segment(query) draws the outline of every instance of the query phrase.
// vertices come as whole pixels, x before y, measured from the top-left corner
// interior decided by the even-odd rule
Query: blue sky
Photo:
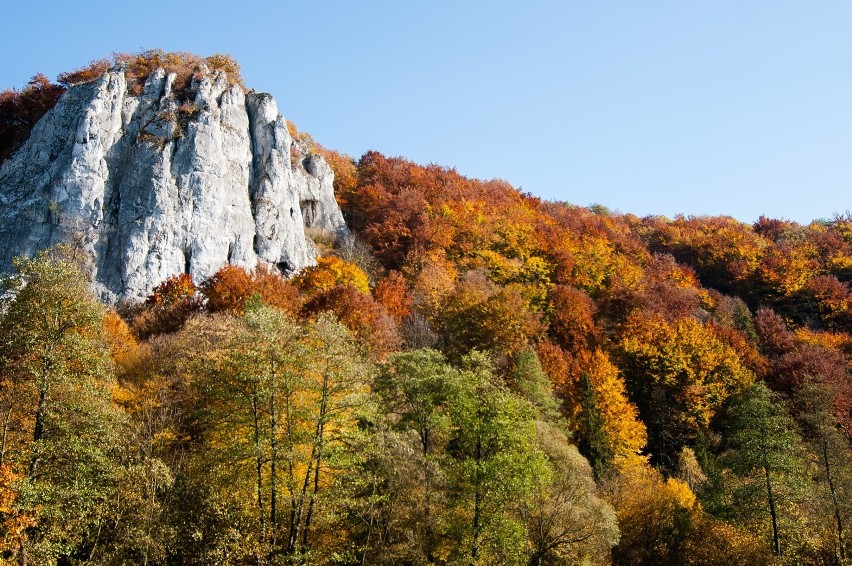
[[[21,87],[36,71],[52,76],[113,52],[157,48],[192,51],[204,55],[225,51],[240,61],[247,85],[276,95],[282,113],[324,145],[357,156],[369,149],[457,168],[463,174],[483,178],[502,178],[538,196],[585,205],[596,203],[637,215],[728,214],[750,223],[761,214],[803,222],[852,209],[852,1],[665,0],[526,2],[479,1],[243,2],[65,2],[9,2],[0,29],[0,88]]]

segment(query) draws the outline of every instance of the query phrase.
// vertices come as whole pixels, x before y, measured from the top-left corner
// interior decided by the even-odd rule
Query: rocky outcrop
[[[0,167],[0,271],[10,271],[12,257],[31,254],[60,241],[72,241],[89,252],[94,290],[107,302],[143,298],[160,282],[176,274],[188,272],[198,281],[206,279],[228,262],[251,269],[263,261],[289,274],[315,262],[315,249],[305,229],[338,233],[347,230],[332,192],[333,173],[323,159],[292,138],[273,98],[267,94],[245,94],[240,86],[230,85],[224,73],[200,71],[192,81],[189,100],[180,102],[173,93],[174,77],[159,69],[149,76],[140,95],[130,94],[123,70],[117,67],[98,80],[70,88],[33,129],[27,142]]]

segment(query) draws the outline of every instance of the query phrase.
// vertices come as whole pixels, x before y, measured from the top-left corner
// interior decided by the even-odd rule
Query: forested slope
[[[254,273],[229,265],[204,283],[183,275],[163,282],[143,304],[125,304],[111,312],[86,295],[86,255],[62,246],[17,263],[19,274],[6,280],[0,325],[0,529],[4,559],[17,564],[774,564],[845,564],[852,497],[850,356],[852,352],[852,219],[847,215],[803,225],[764,217],[751,226],[727,217],[647,218],[537,199],[501,181],[478,181],[441,166],[425,166],[371,152],[355,160],[321,147],[291,126],[291,133],[325,157],[335,171],[335,191],[352,236],[310,233],[322,257],[290,281],[261,266]]]

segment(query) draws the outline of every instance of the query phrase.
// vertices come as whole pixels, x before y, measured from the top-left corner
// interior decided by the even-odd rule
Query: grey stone
[[[290,135],[273,97],[267,94],[244,94],[240,86],[231,86],[223,72],[203,73],[192,81],[189,101],[179,102],[173,94],[174,77],[160,69],[151,74],[138,97],[129,92],[123,71],[117,67],[96,81],[71,87],[33,129],[27,142],[0,167],[0,271],[10,272],[12,257],[32,254],[58,242],[73,241],[90,255],[93,290],[106,302],[144,299],[158,283],[176,274],[189,273],[200,283],[229,262],[252,270],[261,261],[288,275],[315,263],[316,250],[305,229],[345,234],[346,226],[333,194],[333,174],[327,163]]]

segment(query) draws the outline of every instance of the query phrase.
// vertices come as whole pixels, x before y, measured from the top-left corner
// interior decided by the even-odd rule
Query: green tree
[[[19,475],[20,504],[16,512],[31,517],[30,525],[18,540],[18,548],[12,552],[21,564],[93,559],[101,554],[110,525],[116,518],[125,418],[110,398],[113,379],[108,347],[102,339],[103,308],[89,295],[85,276],[71,258],[70,250],[58,247],[42,252],[34,259],[18,258],[13,262],[19,274],[4,281],[6,294],[0,309],[0,375],[2,379],[0,395],[3,423],[0,463]]]
[[[611,442],[606,432],[606,424],[598,407],[597,395],[586,373],[580,377],[581,401],[583,410],[580,416],[580,434],[579,447],[581,451],[589,460],[597,478],[602,478],[606,475],[612,464],[614,456],[611,447]]]
[[[436,516],[435,504],[443,501],[443,494],[439,493],[438,486],[445,480],[442,468],[445,462],[445,447],[452,422],[447,410],[448,403],[456,396],[461,385],[458,371],[449,365],[442,354],[434,350],[424,349],[396,354],[384,368],[376,382],[376,389],[382,401],[382,408],[392,416],[392,428],[401,433],[411,432],[415,433],[417,457],[408,457],[417,468],[415,476],[417,488],[408,504],[417,510],[410,514],[408,527],[418,534],[416,545],[421,549],[422,555],[427,561],[433,561],[438,543],[437,531],[440,518]]]
[[[847,549],[847,522],[852,509],[850,502],[852,495],[852,460],[848,440],[842,432],[832,412],[833,398],[828,388],[816,381],[811,381],[797,391],[794,398],[794,403],[798,413],[798,420],[802,423],[806,441],[817,465],[817,480],[824,492],[828,505],[824,508],[829,510],[830,520],[834,526],[834,537],[832,552],[841,563],[846,560],[849,553]],[[821,516],[823,522],[827,519]]]
[[[532,404],[539,412],[542,418],[549,420],[556,420],[559,415],[560,402],[555,398],[553,390],[553,383],[544,371],[535,350],[528,348],[523,350],[516,356],[515,365],[510,381],[513,389],[518,395]]]
[[[456,495],[453,521],[457,555],[472,564],[523,563],[527,558],[526,542],[527,538],[526,526],[520,517],[520,511],[534,494],[535,478],[547,473],[547,460],[535,441],[535,411],[529,403],[513,395],[495,375],[490,362],[483,354],[473,352],[464,358],[461,379],[463,388],[449,400],[448,408],[455,428],[448,444],[448,451],[454,460],[449,476],[452,490]]]
[[[525,513],[532,551],[528,561],[531,566],[552,564],[604,563],[612,546],[618,542],[619,534],[615,513],[611,506],[596,496],[596,486],[590,464],[569,441],[566,434],[551,424],[538,421],[536,428],[538,443],[546,455],[549,464],[547,472],[539,477],[537,489]]]
[[[736,512],[745,514],[749,508],[748,501],[763,500],[764,506],[758,517],[762,514],[768,519],[772,551],[776,556],[784,553],[782,527],[785,512],[794,502],[800,479],[804,471],[804,464],[801,458],[801,440],[781,398],[766,387],[761,381],[746,389],[734,398],[729,410],[730,423],[729,438],[731,449],[724,459],[743,481],[736,489],[740,504]]]

